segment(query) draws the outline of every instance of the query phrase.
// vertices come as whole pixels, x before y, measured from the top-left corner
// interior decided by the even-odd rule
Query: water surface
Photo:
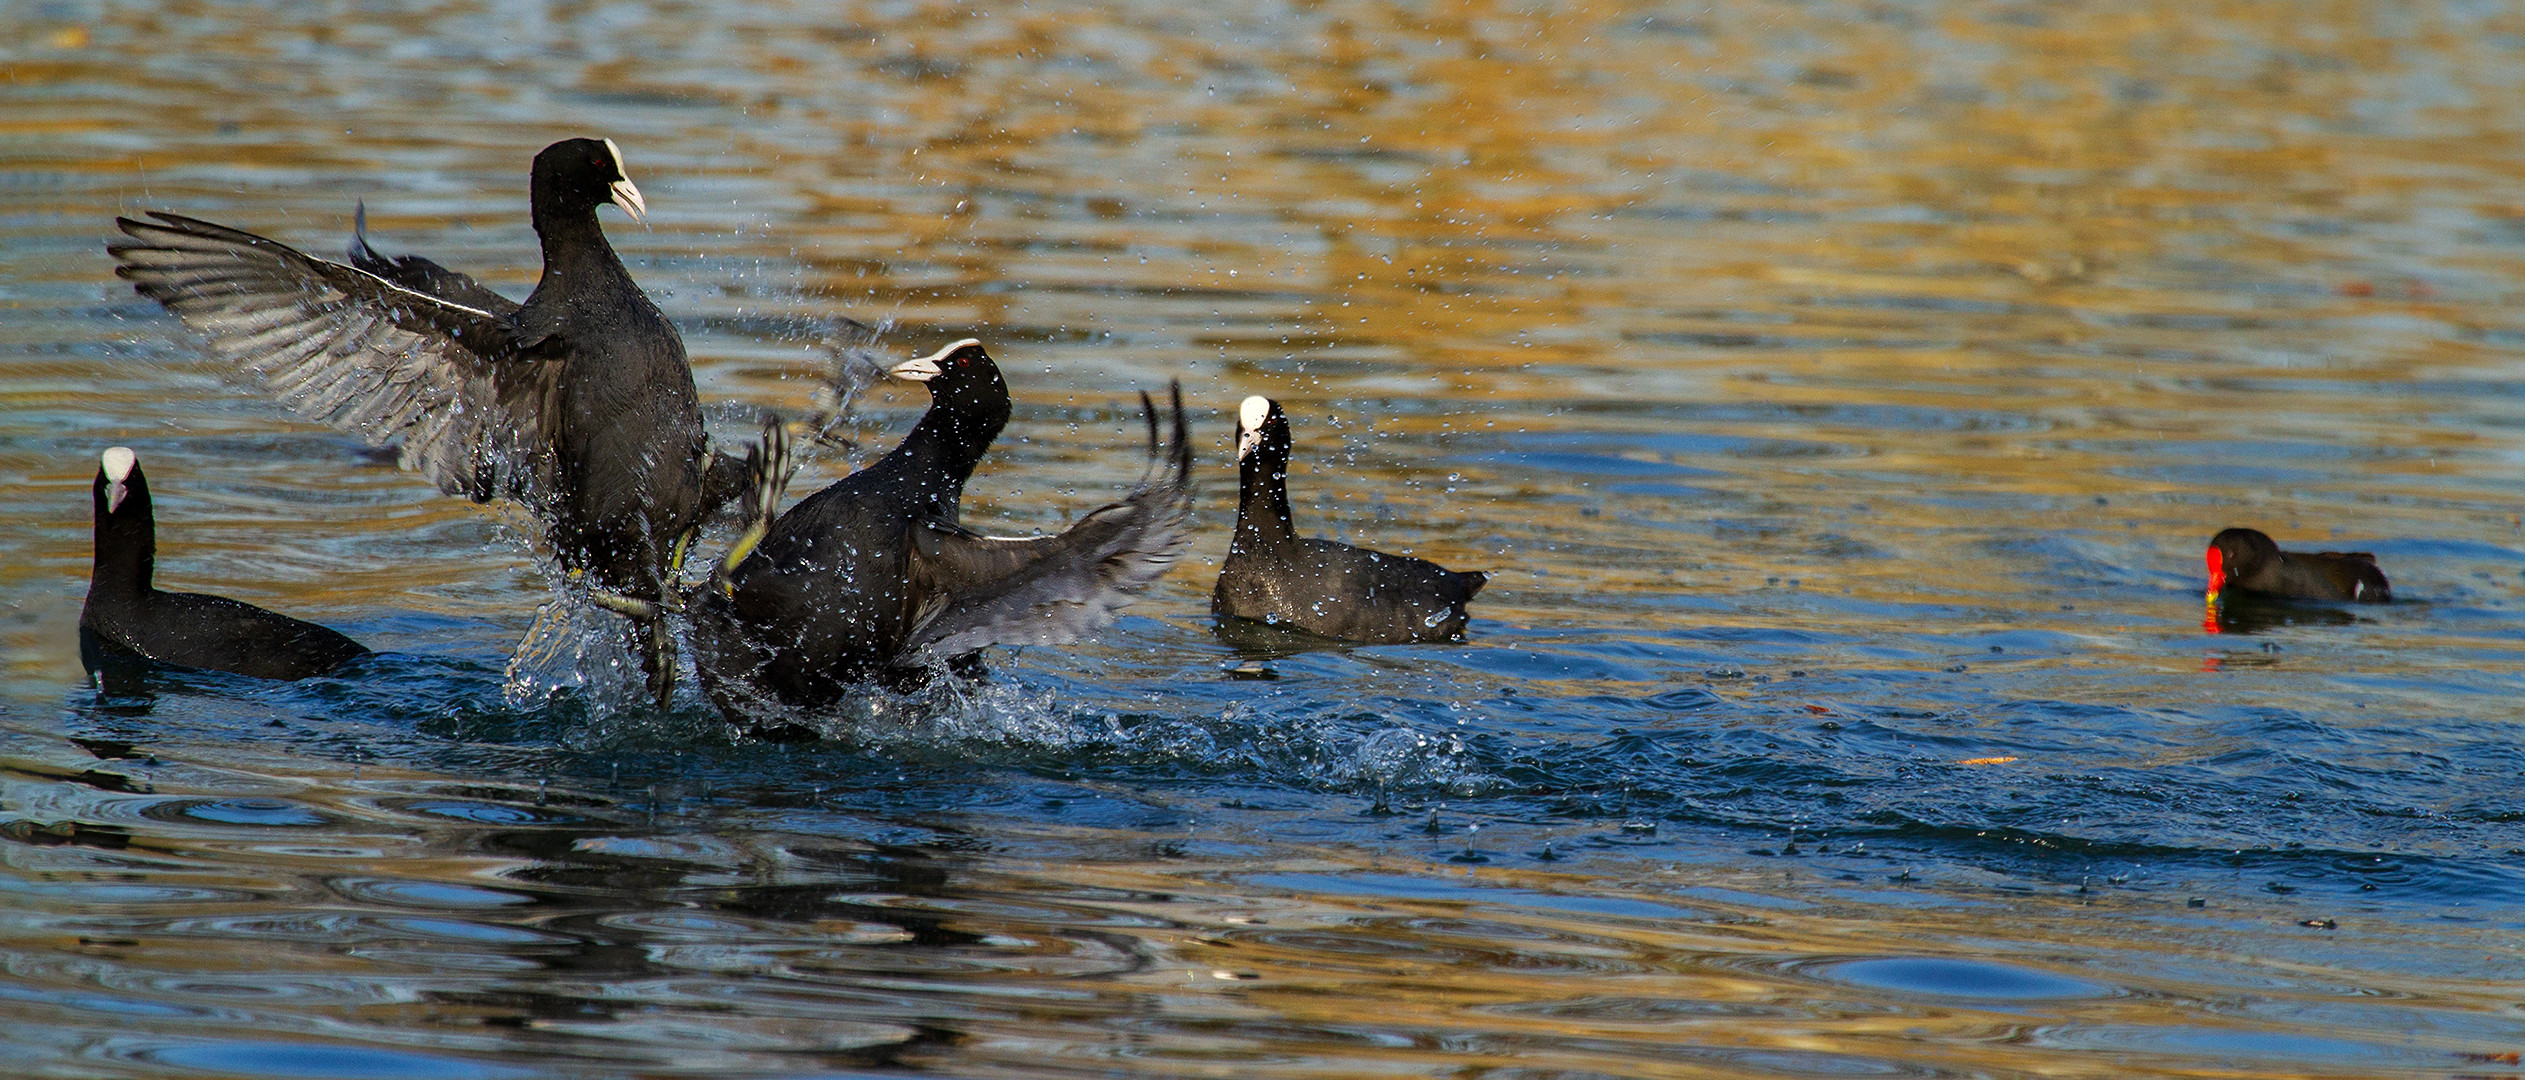
[[[2525,271],[2524,21],[2492,6],[1948,4],[1041,6],[989,12],[934,5],[124,5],[73,1],[9,8],[0,66],[0,891],[0,1072],[45,1077],[1048,1076],[2507,1076],[2525,1042],[2525,753],[2518,750],[2525,330],[2513,301]],[[524,163],[568,134],[616,138],[654,216],[610,234],[686,337],[721,434],[809,408],[831,318],[877,322],[904,356],[968,334],[990,340],[1019,401],[967,512],[995,529],[1055,529],[1139,474],[1134,394],[1183,379],[1208,465],[1195,554],[1096,645],[993,655],[990,683],[833,716],[850,740],[782,748],[732,738],[699,706],[649,713],[515,530],[231,384],[102,255],[113,215],[164,207],[338,252],[361,199],[381,248],[426,253],[522,297],[536,271]],[[1301,527],[1493,573],[1462,645],[1302,652],[1249,679],[1206,623],[1206,593],[1231,520],[1233,404],[1259,391],[1296,420]],[[82,684],[73,641],[96,452],[137,448],[161,503],[161,576],[338,625],[387,655],[297,687],[178,672],[117,696]],[[2202,624],[2200,549],[2227,524],[2380,557],[2401,602]],[[892,389],[859,402],[849,433],[886,446],[923,403]],[[795,491],[865,459],[826,454]]]

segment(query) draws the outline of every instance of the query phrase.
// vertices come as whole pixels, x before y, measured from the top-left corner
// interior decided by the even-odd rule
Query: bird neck
[[[994,411],[973,412],[932,407],[897,450],[914,475],[946,476],[943,488],[920,493],[933,509],[952,519],[965,481],[969,478],[1008,419],[1005,408]]]
[[[569,207],[538,199],[533,209],[533,225],[540,238],[544,269],[538,292],[561,280],[630,282],[629,275],[603,232],[594,206]]]
[[[91,592],[142,594],[152,589],[155,547],[153,514],[145,502],[135,509],[127,503],[122,513],[99,516],[94,532]]]
[[[1238,552],[1263,550],[1286,541],[1293,535],[1292,514],[1286,491],[1287,461],[1285,455],[1272,453],[1270,446],[1266,445],[1249,454],[1240,464],[1240,498],[1232,550]]]

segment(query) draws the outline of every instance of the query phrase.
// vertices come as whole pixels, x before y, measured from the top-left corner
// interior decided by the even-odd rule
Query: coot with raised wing
[[[913,431],[885,457],[788,508],[748,547],[732,551],[725,568],[692,603],[696,655],[706,688],[732,716],[758,716],[767,709],[825,706],[864,683],[915,684],[937,667],[963,665],[985,645],[1066,644],[1097,629],[1176,561],[1188,535],[1190,449],[1179,387],[1174,392],[1171,447],[1161,448],[1156,410],[1144,395],[1152,472],[1123,500],[1091,512],[1057,536],[987,537],[962,527],[958,505],[965,483],[1010,415],[1010,396],[996,364],[979,342],[968,339],[891,369],[894,376],[926,383],[933,402]]]
[[[564,569],[588,576],[599,600],[634,617],[635,643],[662,699],[674,667],[657,620],[667,578],[693,534],[716,507],[744,490],[744,470],[737,456],[711,453],[681,336],[634,282],[602,232],[596,209],[610,204],[643,221],[646,207],[611,140],[578,138],[554,143],[535,157],[530,178],[531,220],[542,244],[543,277],[522,305],[428,259],[378,255],[359,229],[348,265],[318,259],[261,236],[170,213],[152,212],[153,221],[116,219],[128,239],[109,245],[120,274],[207,339],[212,351],[302,415],[354,431],[376,444],[399,443],[402,463],[453,495],[516,500],[533,510]]]

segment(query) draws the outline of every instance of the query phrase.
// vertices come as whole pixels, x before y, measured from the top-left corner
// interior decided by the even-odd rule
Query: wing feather
[[[417,255],[385,256],[367,244],[364,200],[355,211],[354,237],[347,251],[351,266],[370,273],[399,286],[503,317],[513,315],[521,305],[487,288],[471,277]]]
[[[398,283],[361,268],[318,259],[266,237],[180,215],[152,211],[153,221],[116,219],[127,238],[108,245],[119,274],[205,339],[214,355],[255,381],[299,415],[354,432],[374,445],[400,444],[402,464],[450,493],[534,499],[554,486],[552,453],[536,421],[549,409],[554,361],[539,359],[520,345],[511,317],[516,309],[478,285],[431,263],[430,268],[470,287],[469,304]]]
[[[1017,538],[983,536],[947,523],[931,523],[915,534],[911,552],[916,592],[935,598],[918,616],[905,652],[908,660],[944,660],[990,645],[1061,644],[1078,640],[1109,624],[1118,612],[1177,562],[1189,537],[1192,504],[1188,427],[1178,387],[1173,388],[1173,446],[1161,455],[1154,406],[1142,395],[1151,428],[1152,470],[1124,500],[1095,510],[1059,535]]]

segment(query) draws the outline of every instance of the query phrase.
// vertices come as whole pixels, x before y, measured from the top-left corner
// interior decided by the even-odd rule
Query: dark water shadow
[[[1309,652],[1346,651],[1355,647],[1355,643],[1312,633],[1302,629],[1229,616],[1218,616],[1212,624],[1214,636],[1234,652],[1238,662],[1230,666],[1230,673],[1241,677],[1275,677],[1267,666],[1269,662]]]
[[[2362,621],[2359,616],[2346,608],[2317,601],[2295,601],[2286,599],[2231,594],[2220,598],[2216,605],[2205,612],[2203,630],[2215,634],[2255,635],[2282,628],[2300,626],[2350,626]]]

